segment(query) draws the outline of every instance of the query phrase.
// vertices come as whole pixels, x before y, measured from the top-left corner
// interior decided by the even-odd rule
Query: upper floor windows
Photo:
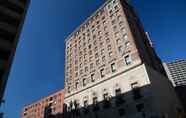
[[[128,55],[124,57],[125,63],[126,65],[130,65],[132,62],[131,57]]]
[[[115,72],[116,70],[116,65],[117,64],[113,63],[112,62],[111,67],[112,72]]]
[[[91,75],[91,82],[94,82],[95,81],[95,77],[94,76],[96,75],[92,74]]]
[[[83,80],[83,86],[86,86],[87,84],[87,79],[85,77]]]
[[[105,71],[106,70],[102,69],[100,71],[101,78],[105,77]]]

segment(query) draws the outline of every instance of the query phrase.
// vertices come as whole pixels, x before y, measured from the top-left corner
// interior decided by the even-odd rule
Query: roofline
[[[84,25],[93,17],[94,17],[95,13],[96,14],[108,4],[111,0],[106,0],[106,2],[105,2],[95,11],[89,16],[76,28],[75,29],[73,32],[68,35],[65,39],[65,43],[69,40],[71,36],[74,36],[72,35],[76,32]]]
[[[64,95],[64,89],[59,89],[61,90],[55,90],[57,91],[53,92],[50,94],[42,97],[38,100],[36,100],[29,104],[25,105],[24,105],[23,109],[28,107],[31,105],[32,105],[41,101],[45,98],[49,97],[57,93],[62,92],[63,92]],[[25,110],[23,110],[23,111],[24,111]]]

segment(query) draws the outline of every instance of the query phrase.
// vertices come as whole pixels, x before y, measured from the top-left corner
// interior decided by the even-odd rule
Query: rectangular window
[[[112,57],[112,52],[109,52],[109,57]]]
[[[114,62],[113,64],[112,62],[111,67],[112,72],[115,72],[116,70],[116,66]]]
[[[99,60],[96,60],[96,65],[99,65]]]
[[[123,52],[123,46],[119,46],[118,49],[119,53],[122,54]]]
[[[129,55],[125,56],[125,63],[126,65],[130,65],[131,63],[131,59]]]
[[[84,100],[84,107],[88,107],[88,100]]]
[[[108,45],[108,47],[107,47],[109,51],[110,51],[112,47],[110,46],[112,45]]]
[[[115,96],[117,96],[121,95],[121,89],[119,88],[120,89],[116,89],[115,92]]]
[[[104,93],[103,95],[103,99],[106,100],[107,100],[109,96],[108,93]]]
[[[86,86],[86,79],[84,77],[83,82],[83,86]]]
[[[93,104],[97,104],[98,100],[97,97],[93,97]]]
[[[139,104],[135,106],[137,107],[136,108],[138,112],[141,112],[144,108],[144,104]]]
[[[91,82],[94,82],[95,80],[94,74],[91,74]]]
[[[103,63],[104,62],[106,61],[106,57],[104,55],[102,58]]]
[[[75,85],[76,90],[77,89],[79,84],[79,82],[76,82]]]
[[[101,69],[100,72],[102,78],[105,76],[104,69]]]
[[[85,72],[88,72],[88,67],[86,65],[85,70]]]
[[[141,89],[139,87],[138,82],[134,82],[136,83],[132,83],[131,86],[133,95],[133,99],[136,100],[138,100],[142,98],[143,97],[141,93]]]
[[[90,64],[90,68],[92,71],[93,67],[93,63]]]

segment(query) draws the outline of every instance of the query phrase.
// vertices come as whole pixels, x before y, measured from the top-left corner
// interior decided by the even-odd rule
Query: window
[[[112,24],[113,26],[116,22],[115,18],[113,21],[112,19]]]
[[[94,51],[97,51],[98,49],[97,45],[94,49]]]
[[[109,52],[109,57],[112,57],[112,52]]]
[[[122,28],[120,29],[125,33],[126,33],[126,29],[124,27]]]
[[[101,55],[104,55],[104,49],[101,50]]]
[[[115,72],[116,70],[116,66],[114,62],[113,64],[112,62],[111,67],[112,72]]]
[[[117,30],[117,26],[115,26],[117,25],[113,26],[113,30],[116,31]]]
[[[88,107],[88,100],[84,100],[83,104],[84,102],[84,106],[85,108]]]
[[[119,37],[119,32],[116,32],[115,35],[115,37]]]
[[[112,47],[110,46],[112,45],[108,45],[108,50],[110,51]]]
[[[102,78],[105,76],[104,69],[101,69],[100,72]]]
[[[144,104],[139,104],[135,106],[137,107],[136,108],[138,112],[141,112],[144,108]]]
[[[106,40],[106,43],[109,43],[110,41],[110,39],[108,37]]]
[[[123,24],[123,21],[121,21],[119,22],[120,28]]]
[[[120,44],[121,43],[121,39],[119,38],[116,40],[117,44]]]
[[[124,34],[123,36],[124,40],[128,40],[128,38],[127,34]]]
[[[108,93],[104,93],[103,96],[104,101],[102,102],[104,103],[103,106],[105,108],[109,108],[111,105],[109,95]]]
[[[91,44],[87,47],[89,47],[90,50],[92,46]]]
[[[75,77],[78,77],[78,72],[76,72],[75,75]]]
[[[92,74],[91,75],[91,82],[94,82],[95,80],[94,76],[96,75]]]
[[[102,58],[103,63],[104,62],[106,61],[106,57],[104,55]]]
[[[80,66],[81,69],[82,67],[82,63],[81,62],[79,66]]]
[[[77,89],[79,84],[79,82],[76,82],[75,85],[76,90]]]
[[[99,65],[99,60],[100,59],[96,60],[96,65]]]
[[[89,53],[89,55],[92,55],[92,50],[90,50]]]
[[[103,99],[106,100],[110,97],[109,96],[108,93],[104,93],[103,95]]]
[[[118,48],[119,53],[122,53],[123,52],[123,48],[124,47],[120,46]]]
[[[130,42],[128,40],[125,44],[125,47],[129,48],[128,47],[130,46]]]
[[[86,86],[86,79],[84,77],[83,82],[83,86]]]
[[[107,26],[104,26],[104,31],[107,31]]]
[[[94,98],[93,96],[93,103],[94,105],[97,104],[98,100],[99,99],[95,96]]]
[[[131,59],[129,55],[125,56],[125,63],[126,65],[130,65],[131,63]]]
[[[90,64],[90,69],[93,69],[93,63]]]
[[[85,70],[85,72],[88,72],[88,67],[86,65]]]
[[[119,116],[124,116],[125,114],[125,110],[126,109],[122,108],[118,110]]]
[[[121,89],[119,88],[115,90],[115,94],[116,98],[115,96],[115,102],[116,106],[121,106],[124,102],[125,104],[125,100],[123,98],[123,94],[122,96]]]
[[[119,88],[115,90],[115,96],[117,96],[121,95],[121,89]]]
[[[92,55],[90,58],[89,56],[89,61],[90,63],[93,59]]]
[[[131,86],[133,95],[133,99],[136,100],[138,100],[142,98],[143,97],[141,93],[141,89],[138,87],[138,83],[136,82],[134,83],[132,83]]]

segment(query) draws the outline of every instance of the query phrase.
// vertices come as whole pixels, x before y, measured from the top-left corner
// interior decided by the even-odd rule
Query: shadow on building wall
[[[157,113],[156,108],[153,108],[152,103],[153,102],[152,95],[150,91],[148,91],[150,86],[145,86],[147,87],[140,87],[134,88],[130,91],[124,94],[122,94],[121,89],[116,89],[115,92],[115,96],[111,96],[110,97],[108,93],[103,93],[103,101],[99,102],[97,97],[92,97],[92,104],[88,106],[88,100],[83,100],[83,104],[81,107],[79,104],[75,99],[75,101],[71,101],[68,106],[64,103],[63,114],[51,115],[50,115],[44,118],[166,118],[166,114],[161,114]],[[177,113],[177,114],[181,114],[183,112],[179,109],[178,108]]]
[[[186,111],[186,85],[181,85],[176,87],[175,88],[176,92],[184,108],[184,111]]]

